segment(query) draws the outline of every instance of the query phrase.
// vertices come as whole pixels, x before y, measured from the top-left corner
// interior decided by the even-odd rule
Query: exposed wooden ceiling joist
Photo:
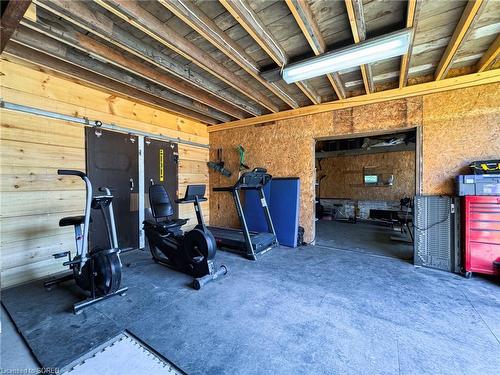
[[[209,127],[207,131],[211,132],[237,128],[266,123],[320,113],[366,105],[409,97],[418,96],[475,86],[496,83],[500,83],[500,69],[493,70],[470,74],[447,79],[419,84],[368,94],[356,96],[341,100],[303,107],[274,114],[270,114],[224,124],[220,124]]]
[[[366,26],[364,18],[362,0],[345,0],[346,7],[353,36],[354,41],[356,44],[366,39]],[[374,92],[374,86],[372,70],[370,64],[365,64],[360,67],[365,88],[367,94]]]
[[[27,62],[58,73],[66,77],[92,85],[109,92],[134,100],[136,100],[147,105],[152,105],[162,110],[164,110],[208,124],[216,124],[217,120],[186,109],[141,90],[128,83],[123,83],[100,74],[96,74],[93,70],[88,70],[69,63],[18,43],[13,40],[6,48],[4,53]],[[96,61],[94,68],[98,65]]]
[[[163,0],[159,0],[164,6],[217,48],[263,85],[291,107],[294,108],[300,107],[297,102],[274,83],[270,83],[260,75],[260,71],[258,66],[254,59],[250,56],[234,41],[229,37],[218,27],[216,23],[190,1],[176,0],[178,1]]]
[[[416,32],[413,32],[411,38],[408,49],[407,53],[402,56],[401,60],[401,64],[399,80],[399,88],[406,86],[408,78],[408,74],[411,58],[415,36]],[[421,5],[422,5],[422,0],[408,0],[407,12],[406,23],[406,28],[416,28],[418,23],[418,19]]]
[[[77,1],[53,0],[36,0],[35,3],[39,6],[70,23],[87,31],[111,43],[117,47],[126,51],[146,61],[151,64],[191,85],[232,105],[254,116],[263,114],[261,109],[247,101],[226,93],[222,87],[194,72],[189,70],[162,52],[145,43],[131,34],[115,25],[104,13],[96,13],[91,10],[85,2]]]
[[[270,32],[260,20],[258,16],[253,10],[246,0],[220,0],[220,2],[226,9],[238,22],[259,45],[272,59],[280,68],[286,65],[289,59],[287,55],[274,39]],[[313,87],[304,81],[295,83],[300,90],[310,99],[313,104],[321,103],[321,99]]]
[[[139,76],[172,91],[195,100],[194,105],[198,102],[216,110],[236,118],[242,119],[248,117],[245,112],[238,109],[215,97],[208,95],[203,91],[169,75],[163,74],[154,69],[150,66],[137,60],[128,58],[119,51],[73,29],[70,29],[69,25],[43,24],[40,19],[37,23],[27,20],[23,20],[22,24],[31,29],[51,37],[91,55],[101,60]],[[224,121],[218,112],[214,112],[218,114],[218,119]]]
[[[314,102],[336,99],[331,87],[336,91],[339,106],[352,106],[351,100],[342,97],[356,97],[357,102],[370,103],[378,98],[374,89],[387,90],[396,86],[406,88],[407,80],[414,85],[431,80],[435,72],[443,78],[459,76],[498,67],[499,45],[497,8],[494,1],[482,0],[438,3],[419,0],[409,0],[405,3],[387,1],[345,0],[339,3],[304,0],[288,0],[269,3],[251,0],[222,0],[218,3],[186,0],[152,0],[144,3],[139,0],[98,0],[92,1],[32,0],[31,11],[23,14],[33,22],[21,21],[39,34],[32,34],[29,41],[20,39],[24,33],[12,42],[19,48],[29,47],[30,54],[44,57],[43,63],[48,66],[47,61],[57,61],[59,70],[76,81],[75,71],[86,72],[85,80],[91,72],[93,81],[105,79],[129,91],[128,97],[135,88],[142,100],[169,105],[170,110],[211,124],[222,121],[232,124],[258,123],[281,117],[267,117],[266,112],[285,109],[285,103],[305,114],[310,112],[309,107],[300,108],[308,96]],[[400,27],[406,18],[406,26],[414,29],[414,42],[405,56],[363,66],[360,75],[358,66],[327,77],[329,81],[320,77],[299,84],[305,96],[293,85],[285,86],[271,70],[262,75],[261,68],[275,62],[282,66],[312,52],[316,55],[328,52],[326,45],[343,45],[368,38],[367,32],[388,32]],[[359,96],[366,89],[374,97]],[[240,12],[223,11],[229,7]],[[43,37],[51,40],[47,46]],[[261,116],[255,120],[247,116]]]
[[[326,52],[326,45],[308,4],[305,0],[285,0],[288,6],[297,23],[316,56]],[[339,73],[335,72],[336,73],[327,74],[327,77],[331,84],[338,98],[343,100],[346,96],[345,91]]]
[[[488,49],[483,55],[479,61],[477,65],[477,72],[481,72],[487,69],[492,65],[499,55],[500,53],[500,35],[498,35],[495,40]]]
[[[472,1],[468,1],[466,6],[445,51],[442,56],[434,75],[436,81],[444,78],[450,68],[458,50],[463,41],[465,40],[472,29],[472,26],[477,18],[477,17],[487,0],[476,0]]]
[[[280,108],[261,92],[252,90],[244,80],[219,63],[197,46],[184,38],[171,28],[141,7],[137,1],[127,0],[95,0],[95,2],[133,26],[195,64],[228,84],[240,92],[273,112],[279,112]]]
[[[6,7],[1,16],[0,25],[0,54],[4,51],[5,47],[19,24],[19,23],[28,9],[31,3],[31,0],[11,0],[7,3]]]

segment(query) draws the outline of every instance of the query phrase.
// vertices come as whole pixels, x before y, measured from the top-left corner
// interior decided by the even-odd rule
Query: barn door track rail
[[[0,99],[0,108],[11,111],[31,114],[49,118],[71,122],[80,124],[84,126],[95,127],[127,134],[147,137],[148,138],[171,142],[174,143],[183,144],[208,149],[210,145],[179,139],[181,138],[169,137],[164,135],[141,131],[117,125],[113,123],[106,123],[99,120],[91,120],[86,117],[80,117],[72,116],[23,105],[10,102]]]

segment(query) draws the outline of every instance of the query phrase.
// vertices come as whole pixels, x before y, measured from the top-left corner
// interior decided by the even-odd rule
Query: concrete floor
[[[401,233],[395,230],[383,223],[364,221],[359,221],[355,223],[350,223],[342,221],[320,220],[316,222],[316,245],[361,252],[402,259],[408,261],[412,261],[413,257],[413,244],[399,241],[394,241],[389,238],[392,236],[397,236]]]
[[[128,296],[114,298],[93,306],[77,317],[68,311],[78,296],[70,285],[45,292],[39,282],[3,291],[2,300],[20,327],[40,362],[46,366],[62,367],[95,346],[126,329],[189,374],[338,374],[494,374],[500,367],[500,290],[498,281],[477,277],[467,280],[455,275],[423,268],[417,268],[403,260],[347,251],[335,251],[315,245],[297,249],[276,248],[254,263],[232,254],[219,252],[218,259],[229,267],[229,275],[197,292],[188,288],[189,277],[153,263],[147,253],[139,252],[124,255],[124,284],[130,287]]]
[[[19,333],[2,305],[1,310],[1,322],[0,345],[0,367],[3,371],[16,369],[17,370],[31,370],[39,368],[38,363],[34,357],[23,339]]]

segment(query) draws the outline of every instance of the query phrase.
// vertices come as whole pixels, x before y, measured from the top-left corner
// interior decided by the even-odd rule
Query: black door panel
[[[148,191],[151,184],[163,184],[173,202],[177,198],[178,182],[178,145],[173,143],[155,140],[146,139],[144,143],[144,181],[145,203],[146,210],[145,217],[149,218],[150,216]],[[175,218],[178,218],[178,205],[174,204],[175,214]]]
[[[94,195],[99,194],[98,187],[109,187],[114,197],[113,202],[119,247],[123,250],[138,248],[138,194],[138,140],[136,136],[98,129],[86,128],[86,156],[87,172],[94,188]],[[90,248],[98,247],[107,248],[109,244],[101,215],[93,212],[93,222],[90,227]]]

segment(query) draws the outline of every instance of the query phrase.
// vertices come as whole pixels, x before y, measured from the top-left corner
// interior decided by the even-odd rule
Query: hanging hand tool
[[[217,151],[217,162],[212,162],[210,160],[207,164],[209,168],[211,168],[220,173],[226,177],[229,177],[233,174],[228,169],[224,168],[224,162],[222,159],[222,148],[218,148]]]
[[[250,169],[245,163],[244,165],[245,154],[245,150],[242,145],[238,145],[237,149],[239,153],[239,172]]]

